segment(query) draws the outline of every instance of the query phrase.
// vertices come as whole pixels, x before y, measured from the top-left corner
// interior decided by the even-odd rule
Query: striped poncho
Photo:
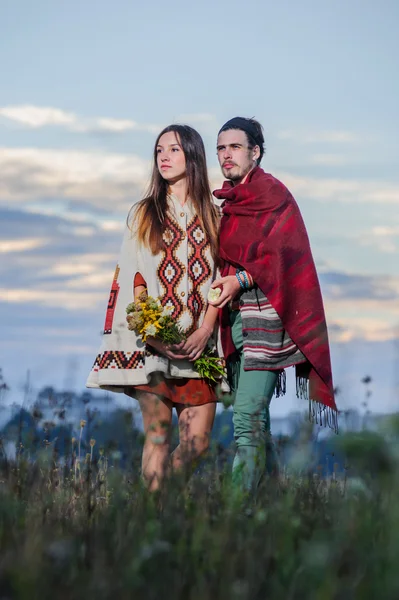
[[[256,287],[243,293],[240,299],[240,311],[242,318],[243,327],[245,370],[283,369],[306,361],[305,357],[290,337],[275,309],[260,289]]]

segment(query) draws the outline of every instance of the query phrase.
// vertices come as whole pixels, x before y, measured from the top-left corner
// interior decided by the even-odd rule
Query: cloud
[[[376,275],[370,276],[346,273],[337,271],[326,271],[322,269],[319,273],[327,319],[331,340],[337,342],[347,342],[358,339],[369,341],[385,341],[397,339],[399,335],[398,329],[399,321],[399,278]]]
[[[79,313],[83,311],[89,313],[102,310],[105,305],[119,251],[121,240],[121,232],[113,226],[103,229],[101,223],[81,226],[60,217],[36,215],[25,215],[23,211],[9,211],[0,209],[0,234],[5,230],[11,239],[0,243],[0,250],[8,251],[7,260],[0,261],[0,301],[14,307],[15,314],[35,307],[51,307]],[[37,233],[36,239],[33,232]]]
[[[131,131],[141,131],[153,134],[159,133],[164,125],[157,123],[140,123],[134,120],[126,118],[122,119],[110,117],[83,117],[73,112],[51,107],[28,105],[13,105],[0,108],[0,116],[5,124],[14,124],[33,129],[38,129],[46,127],[60,127],[73,132],[88,133],[100,132],[114,134],[119,134]],[[174,122],[197,124],[213,132],[217,126],[217,120],[215,115],[208,113],[191,113],[179,115]]]
[[[29,200],[40,197],[75,198],[85,199],[98,208],[105,208],[106,199],[112,198],[122,213],[126,211],[128,203],[142,195],[150,174],[150,161],[135,155],[116,153],[30,148],[0,148],[0,167],[2,174],[0,185],[0,197],[7,199]],[[82,117],[73,112],[51,107],[42,107],[31,105],[12,105],[0,108],[0,117],[5,122],[36,129],[51,126],[62,127],[75,132],[100,132],[115,134],[132,131],[147,131],[153,134],[162,129],[160,124],[143,124],[130,119],[121,119],[109,117]],[[299,176],[282,171],[281,177],[294,194],[312,200],[395,204],[399,203],[399,184],[387,181]],[[277,137],[309,144],[319,143],[328,144],[354,144],[362,138],[357,134],[347,130],[305,131],[286,130],[279,133]],[[181,114],[177,120],[201,125],[203,130],[217,129],[216,115],[208,113]],[[311,164],[329,166],[342,166],[348,163],[348,155],[324,152],[312,155]],[[219,169],[211,169],[211,179],[220,180]]]
[[[50,289],[0,288],[0,301],[15,304],[19,304],[30,305],[35,304],[44,307],[57,307],[73,311],[88,311],[92,310],[99,304],[104,303],[104,295],[99,292],[93,291],[89,292],[75,291],[58,290]]]
[[[91,119],[84,121],[80,119],[74,131],[92,133],[98,132],[118,134],[130,131],[138,131],[150,133],[154,135],[158,133],[162,129],[162,125],[158,124],[151,124],[147,123],[141,124],[132,120],[127,119],[105,118],[99,118],[95,119]]]
[[[354,274],[350,274],[338,272],[324,272],[320,273],[320,280],[323,291],[331,301],[346,300],[385,301],[394,301],[399,303],[399,278],[377,275],[370,276]]]
[[[92,220],[91,224],[77,227],[75,222],[61,217],[34,214],[28,215],[22,211],[0,209],[0,239],[4,239],[4,250],[9,250],[5,260],[0,261],[0,284],[2,288],[2,298],[9,302],[25,302],[26,295],[19,291],[27,289],[33,291],[39,290],[40,294],[35,294],[29,299],[35,304],[42,303],[44,294],[48,296],[47,304],[62,306],[63,301],[52,295],[53,290],[68,292],[70,281],[76,281],[73,291],[99,291],[105,296],[111,280],[121,241],[121,232],[116,229],[103,229],[102,223]],[[85,276],[92,279],[85,280]]]
[[[192,125],[194,127],[198,127],[203,135],[210,135],[215,136],[217,132],[220,127],[220,124],[216,116],[216,115],[208,113],[186,113],[178,116],[175,122],[180,123]]]
[[[294,175],[290,173],[281,171],[276,173],[277,177],[282,180],[295,196],[314,200],[340,202],[366,203],[373,204],[399,204],[399,184],[381,181],[354,179],[324,178],[306,177]]]
[[[30,250],[44,246],[48,241],[44,239],[35,238],[37,239],[24,239],[20,240],[16,239],[6,240],[0,240],[0,254],[6,254],[18,252],[22,252]]]
[[[103,315],[121,240],[121,233],[116,220],[109,228],[102,229],[101,223],[93,222],[90,228],[86,225],[87,235],[76,229],[76,222],[53,216],[30,215],[31,223],[23,212],[11,211],[8,219],[6,211],[0,212],[0,220],[2,228],[9,231],[9,236],[15,235],[17,242],[24,239],[35,240],[32,235],[24,237],[24,232],[37,230],[38,240],[46,239],[46,245],[32,244],[32,249],[25,253],[11,253],[7,261],[0,263],[0,281],[7,281],[7,286],[0,287],[0,301],[9,305],[16,314],[28,311],[57,309],[71,314],[71,320],[80,319],[82,314],[96,315],[100,324]],[[399,278],[361,275],[334,270],[325,263],[319,270],[331,340],[345,342],[355,339],[376,340],[394,339],[395,326],[399,321]]]
[[[122,231],[124,227],[124,223],[120,221],[114,220],[108,220],[100,224],[100,227],[105,231]]]
[[[126,213],[132,203],[142,197],[149,181],[151,162],[133,154],[112,153],[97,151],[82,151],[30,148],[12,148],[2,147],[0,151],[0,168],[2,175],[0,182],[0,198],[28,203],[38,199],[51,199],[53,204],[53,198],[83,200],[93,207],[100,208],[104,211]],[[399,185],[387,182],[350,179],[305,177],[278,171],[277,176],[282,179],[295,196],[317,201],[394,204],[399,204]],[[221,178],[219,170],[215,168],[210,170],[211,179],[219,182]]]
[[[296,130],[284,130],[277,133],[277,137],[280,139],[289,140],[303,144],[316,144],[320,143],[341,144],[351,144],[359,142],[362,138],[354,132],[345,130],[306,131]]]
[[[364,246],[370,246],[381,252],[391,254],[399,252],[399,226],[376,226],[369,231],[361,234],[357,237],[357,241]]]
[[[31,105],[17,105],[0,108],[0,117],[2,117],[5,123],[16,124],[30,128],[37,129],[47,127],[60,127],[75,132],[105,132],[117,134],[129,131],[142,131],[154,134],[160,130],[161,126],[157,124],[142,124],[130,119],[122,119],[102,117],[87,118],[79,116],[75,113],[52,107],[42,107]]]
[[[376,342],[393,341],[398,339],[398,332],[395,328],[388,325],[384,319],[361,317],[355,318],[352,316],[349,318],[341,318],[334,321],[329,327],[329,336],[332,342],[339,343],[337,342],[346,343],[356,340],[363,340],[369,342]]]
[[[311,156],[309,160],[311,164],[327,166],[341,166],[346,165],[350,162],[353,162],[353,156],[348,157],[348,156],[337,154],[317,154]]]
[[[377,316],[392,326],[396,326],[399,322],[399,304],[397,299],[385,300],[375,299],[359,298],[357,301],[352,298],[331,298],[325,294],[324,300],[326,311],[335,319],[336,316],[346,315],[350,318],[356,318],[363,315],[368,318]]]
[[[78,239],[68,247],[64,247],[64,240],[54,239],[46,254],[32,253],[25,255],[21,254],[4,264],[0,265],[0,278],[2,282],[7,281],[7,286],[1,285],[0,290],[0,302],[7,303],[15,307],[15,312],[19,312],[18,305],[26,307],[50,307],[73,312],[95,312],[104,308],[111,283],[120,244],[119,234],[114,241],[113,247],[108,251],[96,252],[96,238],[87,240]]]
[[[50,198],[90,199],[94,206],[111,209],[117,211],[119,202],[123,201],[123,213],[127,208],[126,203],[138,198],[144,191],[150,175],[150,163],[136,155],[121,154],[96,151],[91,152],[64,150],[29,148],[0,148],[0,168],[2,175],[0,182],[0,198],[28,202],[39,198],[43,199]]]
[[[119,133],[127,131],[137,129],[139,124],[131,120],[126,119],[104,118],[100,118],[94,121],[93,129],[101,131],[106,131],[114,133]],[[79,129],[81,131],[87,131],[90,129],[82,123]]]
[[[3,108],[0,108],[0,116],[10,121],[13,121],[31,128],[39,128],[52,125],[63,126],[69,128],[75,126],[78,120],[76,115],[73,113],[50,107],[38,107],[30,105],[20,105],[18,106],[7,106]]]

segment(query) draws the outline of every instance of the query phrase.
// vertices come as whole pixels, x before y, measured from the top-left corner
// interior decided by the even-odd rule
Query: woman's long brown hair
[[[162,135],[169,132],[175,132],[184,153],[186,162],[187,184],[188,196],[192,202],[195,211],[198,216],[210,245],[211,253],[216,262],[218,254],[218,243],[219,213],[213,201],[208,178],[205,149],[202,138],[196,130],[187,125],[180,125],[176,124],[167,127],[161,131],[156,140],[154,148],[153,167],[151,179],[145,198],[137,205],[136,220],[134,224],[138,241],[148,247],[154,255],[159,253],[164,247],[163,237],[164,223],[167,213],[167,205],[168,183],[160,174],[157,164],[157,146]]]

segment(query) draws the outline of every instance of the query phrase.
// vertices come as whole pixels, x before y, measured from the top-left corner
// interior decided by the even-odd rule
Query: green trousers
[[[254,491],[266,469],[266,462],[273,463],[276,459],[276,455],[270,432],[270,419],[269,406],[276,386],[278,374],[273,371],[244,371],[244,362],[242,322],[240,311],[231,311],[230,316],[233,341],[241,359],[232,368],[232,380],[234,399],[233,413],[234,433],[236,445],[236,452],[233,464],[233,482],[244,490]]]

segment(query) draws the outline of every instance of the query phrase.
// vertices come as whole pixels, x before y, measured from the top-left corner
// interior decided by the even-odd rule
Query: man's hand
[[[206,346],[209,339],[210,335],[206,329],[200,327],[189,336],[182,347],[178,346],[173,348],[179,348],[179,351],[186,353],[189,360],[194,361],[198,359],[202,354]]]
[[[152,346],[156,351],[170,359],[188,359],[187,353],[183,353],[182,349],[179,347],[183,344],[179,344],[179,346],[173,346],[167,345],[153,337],[148,336],[146,341],[148,345]]]
[[[211,288],[222,287],[222,292],[218,299],[214,301],[208,300],[209,304],[218,308],[222,308],[230,301],[234,299],[241,288],[236,276],[234,275],[230,275],[215,281],[211,286]]]

